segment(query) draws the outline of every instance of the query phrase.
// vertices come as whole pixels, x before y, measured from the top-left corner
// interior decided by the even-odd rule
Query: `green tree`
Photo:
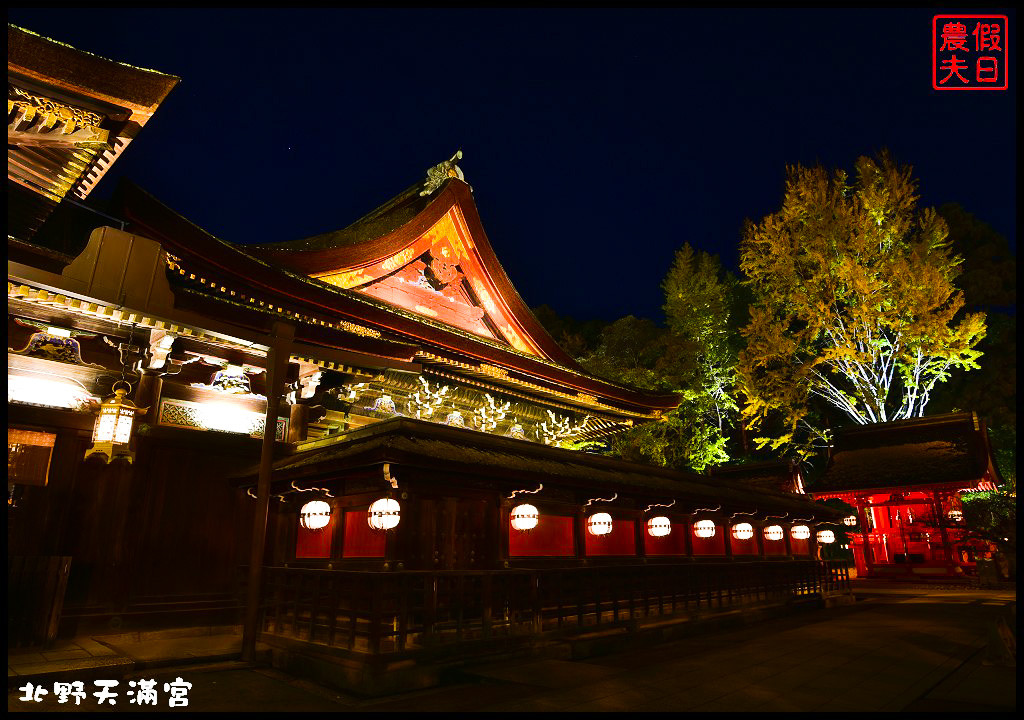
[[[630,315],[619,319],[603,328],[595,347],[578,360],[590,373],[617,383],[648,390],[670,390],[670,385],[662,375],[660,362],[665,350],[665,331],[650,320]]]
[[[955,280],[956,285],[964,292],[965,307],[970,310],[987,310],[1016,307],[1016,260],[1007,238],[956,203],[948,203],[938,207],[937,212],[946,222],[949,233],[948,238],[954,251],[964,258],[962,272]]]
[[[945,204],[937,212],[947,221],[952,249],[963,257],[962,273],[956,279],[957,286],[963,291],[966,311],[986,311],[987,336],[976,347],[984,356],[980,371],[955,375],[945,384],[935,389],[932,407],[937,411],[973,410],[986,419],[993,434],[999,428],[1015,428],[1016,416],[1016,259],[1006,238],[957,204]]]
[[[565,351],[575,358],[585,355],[598,341],[602,330],[608,323],[600,320],[579,321],[572,317],[560,315],[547,304],[531,309],[536,318]]]
[[[674,264],[663,282],[667,328],[660,328],[649,320],[627,316],[606,327],[596,348],[580,361],[593,374],[645,390],[678,392],[681,404],[655,422],[645,423],[615,437],[611,442],[612,452],[622,458],[702,471],[709,466],[726,462],[730,457],[727,447],[729,429],[733,426],[738,409],[733,394],[735,382],[736,333],[729,328],[738,280],[723,270],[717,257],[693,249],[688,243],[676,253]]]
[[[1016,435],[1015,426],[990,430],[989,437],[997,467],[1003,482],[993,491],[961,493],[963,524],[968,536],[994,544],[999,552],[1007,561],[1010,578],[1015,580],[1016,556]]]
[[[995,544],[1000,552],[1015,556],[1016,550],[1016,502],[1015,487],[1007,484],[994,491],[966,493],[961,494],[963,524],[969,536]]]
[[[805,456],[813,452],[811,442],[826,435],[815,415],[816,406],[863,424],[921,416],[937,384],[946,381],[954,369],[977,369],[978,345],[986,330],[984,313],[961,313],[964,297],[954,284],[962,260],[950,250],[945,222],[931,209],[917,211],[917,186],[908,167],[898,165],[884,152],[876,158],[859,157],[853,183],[842,169],[831,174],[823,168],[790,167],[781,209],[756,224],[748,223],[741,246],[741,269],[755,297],[744,333],[747,343],[738,360],[739,385],[746,400],[743,412],[756,427],[772,415],[782,416],[783,429],[773,437],[755,438],[760,446],[785,447]]]
[[[693,391],[707,407],[706,413],[722,433],[730,422],[731,414],[738,411],[733,395],[738,344],[736,334],[730,331],[732,303],[738,284],[736,277],[723,270],[718,257],[704,252],[696,253],[688,243],[676,252],[674,263],[662,284],[666,299],[663,307],[677,361],[678,376],[674,379],[676,385]]]

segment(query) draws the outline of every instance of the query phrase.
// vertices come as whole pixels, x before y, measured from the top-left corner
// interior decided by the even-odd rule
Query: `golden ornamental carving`
[[[487,364],[480,364],[478,369],[483,373],[494,377],[503,378],[508,378],[508,373],[506,369]]]
[[[367,328],[342,320],[338,322],[338,327],[351,333],[366,337],[375,338],[381,338],[381,333],[375,329]]]
[[[9,112],[13,109],[10,105],[15,104],[24,106],[28,103],[27,107],[34,111],[30,114],[26,113],[25,119],[31,119],[36,110],[54,117],[50,127],[60,120],[66,124],[74,119],[74,125],[98,127],[104,118],[97,113],[61,103],[45,97],[35,95],[13,85],[9,84]],[[11,94],[15,96],[14,100],[10,100]]]

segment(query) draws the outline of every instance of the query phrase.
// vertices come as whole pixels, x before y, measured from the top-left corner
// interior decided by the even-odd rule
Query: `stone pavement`
[[[345,712],[489,711],[926,711],[1014,711],[1016,704],[1016,671],[998,622],[1015,627],[1015,590],[922,586],[856,580],[857,604],[793,615],[733,629],[577,661],[542,659],[506,661],[464,670],[441,687],[373,700],[348,696],[268,668],[248,666],[235,661],[240,635],[208,634],[198,638],[139,637],[103,638],[75,643],[96,662],[127,657],[136,667],[127,674],[110,672],[104,677],[121,679],[119,704],[99,706],[87,681],[87,697],[77,711],[169,711],[163,684],[179,677],[193,684],[188,693],[190,711]],[[9,711],[76,711],[71,703],[61,705],[49,694],[38,703],[21,701],[20,686],[33,676],[46,681],[83,679],[89,667],[69,668],[46,675],[19,674],[9,685]],[[129,681],[142,678],[158,681],[159,707],[128,704]],[[67,647],[48,653],[54,662],[73,663]],[[9,657],[9,672],[28,668]],[[99,647],[108,647],[115,655],[104,655]]]
[[[59,640],[50,648],[10,649],[8,655],[9,688],[26,680],[50,680],[71,673],[80,678],[116,677],[132,670],[200,662],[238,659],[241,649],[241,632],[238,626],[213,628],[194,628],[144,633],[131,633]]]

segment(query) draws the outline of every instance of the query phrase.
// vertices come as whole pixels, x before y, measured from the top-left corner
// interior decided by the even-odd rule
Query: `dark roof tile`
[[[836,435],[831,457],[818,489],[827,490],[898,487],[952,483],[973,484],[983,477],[989,465],[989,450],[984,430],[973,413],[958,413],[840,430]]]

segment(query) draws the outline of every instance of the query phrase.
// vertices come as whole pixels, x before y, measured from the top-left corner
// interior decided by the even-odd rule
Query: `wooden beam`
[[[8,145],[25,146],[38,146],[62,148],[73,148],[102,149],[108,145],[109,132],[102,128],[86,126],[69,133],[65,133],[58,130],[49,132],[25,131],[15,130],[9,123],[8,130]]]

